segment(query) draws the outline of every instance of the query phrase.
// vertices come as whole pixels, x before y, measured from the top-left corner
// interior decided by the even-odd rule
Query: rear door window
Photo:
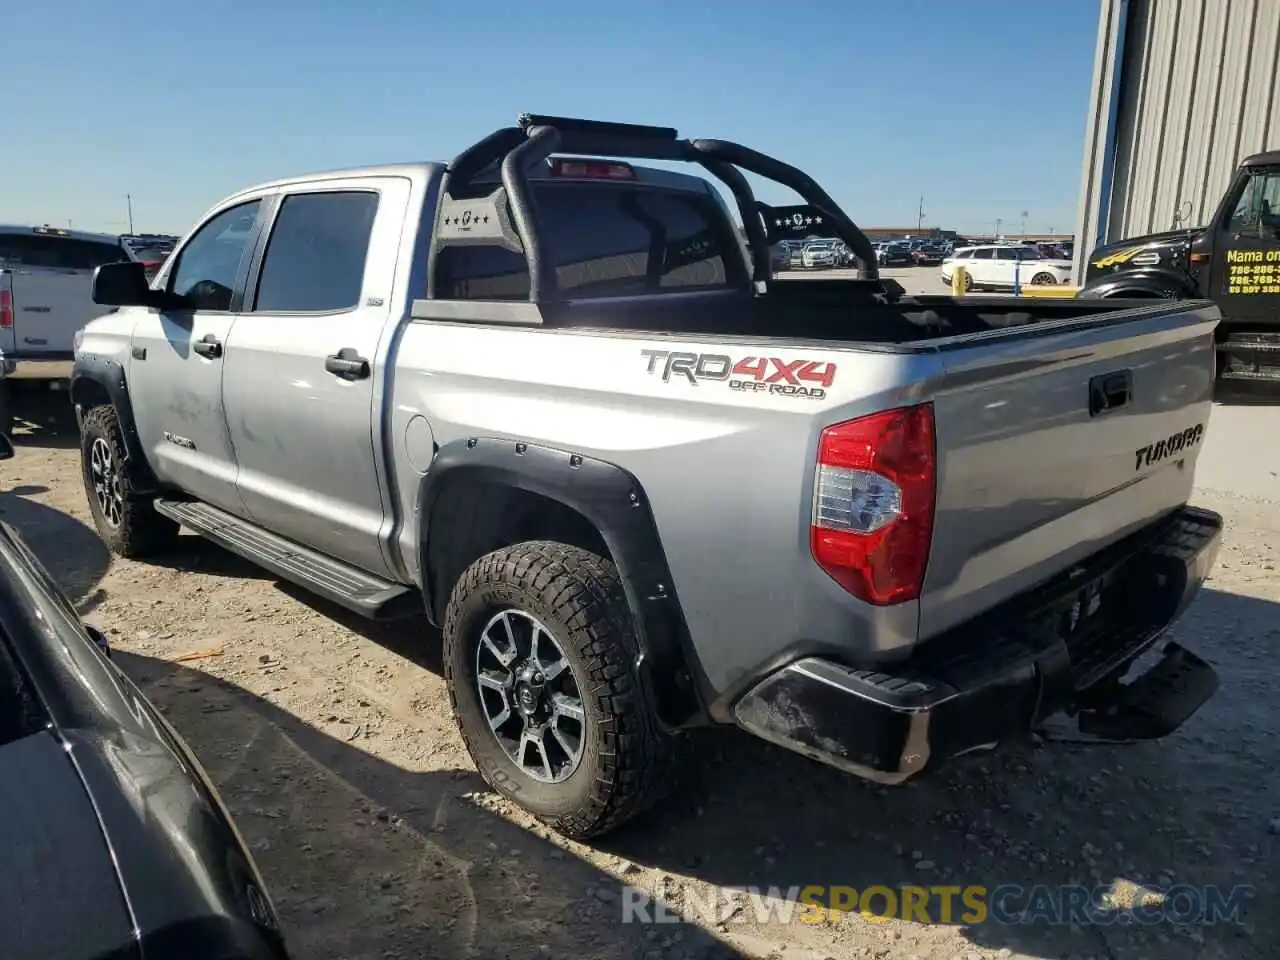
[[[285,197],[268,241],[254,308],[255,312],[339,312],[355,308],[360,300],[371,233],[378,204],[378,194],[366,191],[329,192],[294,194]]]
[[[538,183],[534,187],[545,245],[555,264],[559,292],[571,297],[608,297],[724,288],[746,284],[745,266],[730,223],[710,196],[666,190],[608,184]],[[436,296],[445,299],[525,299],[530,289],[525,256],[499,247],[458,246],[441,249],[436,262]]]

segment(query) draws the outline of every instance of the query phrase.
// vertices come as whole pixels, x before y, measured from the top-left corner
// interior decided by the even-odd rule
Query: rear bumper
[[[922,645],[909,660],[880,670],[858,669],[820,658],[802,658],[763,678],[734,705],[735,721],[749,733],[876,782],[898,784],[950,758],[1022,737],[1048,716],[1066,709],[1115,732],[1123,722],[1126,739],[1162,737],[1190,717],[1217,688],[1210,666],[1172,643],[1165,660],[1149,673],[1127,684],[1117,683],[1135,659],[1150,648],[1187,607],[1212,567],[1220,544],[1223,520],[1215,513],[1187,507],[1102,551],[1070,571],[991,612]]]

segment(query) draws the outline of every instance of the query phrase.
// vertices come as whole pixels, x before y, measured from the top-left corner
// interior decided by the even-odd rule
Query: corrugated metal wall
[[[1202,223],[1210,216],[1241,157],[1268,149],[1280,149],[1280,0],[1103,0],[1095,58],[1094,94],[1088,123],[1077,237],[1077,271],[1084,257],[1097,242]]]

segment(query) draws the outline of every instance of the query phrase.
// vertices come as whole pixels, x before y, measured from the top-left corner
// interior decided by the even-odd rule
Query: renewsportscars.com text
[[[1159,891],[1139,887],[1123,890],[1114,886],[1024,886],[1009,884],[993,887],[977,885],[917,886],[805,886],[696,889],[694,885],[664,888],[656,893],[628,885],[622,889],[621,906],[623,923],[676,923],[698,920],[708,924],[746,923],[771,924],[835,924],[847,917],[874,922],[897,920],[927,924],[979,925],[988,921],[1010,925],[1048,924],[1197,925],[1244,922],[1246,903],[1252,896],[1252,886],[1226,888],[1180,885]],[[669,903],[680,902],[679,912]]]

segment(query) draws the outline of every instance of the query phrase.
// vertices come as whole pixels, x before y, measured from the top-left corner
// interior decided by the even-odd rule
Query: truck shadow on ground
[[[1266,834],[1280,787],[1280,720],[1271,707],[1276,681],[1263,667],[1280,651],[1280,605],[1205,588],[1171,634],[1216,664],[1223,688],[1185,728],[1162,742],[1093,746],[1028,741],[996,754],[959,760],[930,778],[899,788],[878,788],[731,730],[702,731],[695,738],[692,790],[595,846],[629,861],[736,891],[745,888],[796,894],[807,887],[822,887],[817,899],[829,907],[847,908],[851,889],[858,905],[849,916],[828,918],[846,932],[869,922],[858,915],[864,893],[873,886],[872,915],[894,914],[889,925],[957,927],[972,945],[1044,958],[1102,953],[1179,959],[1217,951],[1234,958],[1267,955],[1263,946],[1280,934],[1277,919],[1246,906],[1244,916],[1218,923],[1073,923],[1068,891],[1112,889],[1122,902],[1139,890],[1164,890],[1185,884],[1201,892],[1215,886],[1223,898],[1245,884],[1250,905],[1279,895]],[[373,624],[287,584],[280,585],[289,595],[435,674],[440,673],[438,637],[424,619]],[[724,924],[755,921],[759,908],[733,893],[724,900],[746,904]],[[902,892],[907,887],[929,890],[923,914],[906,907]],[[986,910],[966,909],[962,891],[976,887]],[[1020,916],[1035,891],[1038,907]],[[684,916],[715,923],[696,909]]]
[[[35,553],[68,595],[81,604],[80,612],[84,614],[104,598],[106,593],[97,586],[111,565],[111,555],[95,531],[59,510],[26,497],[45,491],[45,487],[21,484],[13,488],[3,482],[4,470],[0,466],[0,521],[8,524],[20,532],[25,543]]]
[[[687,958],[695,960],[744,956],[704,931],[688,923],[666,924],[660,930],[624,923],[618,883],[588,863],[472,802],[467,797],[482,786],[470,770],[417,772],[397,767],[321,732],[291,714],[231,683],[169,662],[117,651],[113,658],[187,739],[227,802],[266,877],[295,957],[513,957]]]
[[[858,897],[874,886],[898,893],[871,899],[871,912],[904,918],[903,887],[956,887],[949,920],[941,912],[944,896],[930,893],[926,911],[930,923],[958,923],[973,944],[1038,957],[1081,955],[1188,957],[1215,953],[1229,957],[1266,956],[1280,929],[1274,915],[1256,908],[1280,895],[1267,832],[1280,788],[1276,682],[1268,665],[1280,650],[1280,605],[1206,588],[1172,634],[1216,664],[1223,687],[1182,730],[1161,742],[1084,747],[1054,741],[956,762],[914,785],[881,789],[728,731],[703,763],[701,796],[663,828],[637,829],[603,845],[628,858],[731,887],[825,888],[821,898],[831,906],[835,887],[854,888]],[[1094,889],[1115,884],[1121,898],[1131,887],[1216,886],[1225,895],[1240,884],[1253,886],[1245,923],[1123,925],[1050,924],[1046,914],[1017,917],[1033,888],[1042,884],[1052,893],[1070,885]],[[960,890],[983,887],[988,910],[965,910]],[[1005,900],[994,910],[990,895],[1003,886]]]
[[[72,449],[79,445],[79,435],[72,404],[68,392],[43,389],[18,389],[13,392],[12,401],[15,418],[15,429],[11,437],[17,447],[29,446],[50,449]]]
[[[958,762],[917,784],[879,789],[730,730],[705,732],[696,738],[693,789],[596,846],[632,863],[734,890],[750,888],[796,893],[817,886],[820,903],[846,908],[876,886],[869,912],[897,918],[874,926],[876,937],[940,938],[958,933],[975,946],[1046,958],[1067,955],[1264,957],[1280,931],[1276,917],[1252,908],[1279,895],[1267,825],[1280,789],[1280,717],[1275,710],[1274,657],[1280,653],[1280,606],[1263,600],[1205,588],[1172,633],[1218,667],[1223,689],[1183,730],[1162,742],[1121,746],[1024,745],[1000,754]],[[512,941],[582,956],[654,945],[622,917],[616,898],[604,904],[584,891],[610,882],[595,868],[569,856],[563,869],[548,841],[471,803],[462,794],[483,788],[470,771],[412,772],[390,765],[233,686],[181,666],[121,653],[121,664],[144,678],[203,758],[208,751],[217,782],[235,782],[233,806],[270,811],[245,815],[285,888],[286,915],[307,932],[355,939],[402,932],[400,943],[429,935],[410,920],[431,897],[462,906],[440,915],[436,936],[455,936],[446,919],[466,909],[484,918],[456,936],[479,938],[501,928]],[[1134,888],[1217,887],[1224,898],[1241,883],[1253,888],[1243,924],[1074,925],[1039,915],[1016,922],[1028,892],[1043,888],[1061,909],[1063,887],[1094,889],[1115,884],[1121,896]],[[91,530],[59,512],[13,496],[0,496],[0,507],[71,592],[83,596],[100,580],[109,559]],[[423,619],[371,624],[289,584],[281,591],[430,672],[440,673],[438,641]],[[234,577],[268,575],[211,544],[188,537],[159,563]],[[521,911],[522,896],[551,897],[560,905],[562,923],[494,919]],[[861,944],[872,928],[854,912],[839,919],[832,936]],[[348,863],[376,864],[384,842],[397,866],[382,872],[417,878],[409,885]],[[663,926],[661,944],[683,929],[683,947],[713,948],[692,926]],[[354,902],[393,913],[348,931]],[[709,925],[716,921],[673,892],[672,908]],[[925,888],[924,914],[903,908],[906,887]],[[756,922],[756,906],[748,904],[723,925]],[[988,909],[975,914],[962,897],[973,886]],[[494,939],[478,955],[522,955]],[[990,899],[997,889],[1007,894],[996,917]],[[290,865],[308,846],[325,854]],[[945,913],[943,888],[959,888]],[[342,817],[311,816],[327,804]]]

